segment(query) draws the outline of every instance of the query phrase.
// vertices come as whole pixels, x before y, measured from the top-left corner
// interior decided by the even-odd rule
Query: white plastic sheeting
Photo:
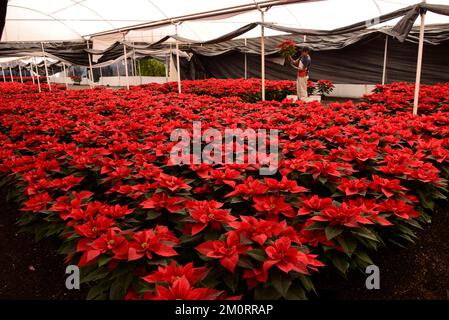
[[[9,67],[14,68],[18,66],[25,66],[31,63],[40,65],[45,60],[49,65],[53,64],[57,62],[57,60],[49,58],[37,57],[10,57],[8,58],[0,58],[0,66],[7,68]]]
[[[245,4],[252,3],[252,0],[228,0],[224,1],[212,0],[131,0],[124,1],[110,0],[9,0],[8,4],[5,28],[0,41],[33,41],[74,40],[90,34],[158,20]],[[265,16],[266,22],[272,22],[287,26],[318,29],[330,29],[369,19],[419,2],[418,0],[328,0],[316,2],[293,4],[270,8]],[[256,10],[218,20],[208,20],[182,23],[179,27],[179,35],[186,38],[202,41],[214,38],[251,22],[260,21],[260,13]],[[174,34],[174,25],[161,28],[143,31],[132,31],[127,34],[126,40],[152,42],[156,41],[166,35]],[[448,18],[429,13],[426,19],[426,24],[443,23],[449,22]],[[260,35],[260,30],[254,29],[242,37],[255,37]],[[431,4],[448,4],[448,0],[431,0]],[[280,32],[266,30],[266,37]],[[106,38],[104,46],[115,41]]]

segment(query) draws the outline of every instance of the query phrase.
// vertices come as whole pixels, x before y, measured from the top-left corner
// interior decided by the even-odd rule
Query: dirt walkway
[[[388,248],[384,248],[375,253],[370,254],[374,263],[380,268],[380,290],[366,290],[365,285],[366,275],[358,272],[350,274],[348,281],[338,276],[334,273],[328,273],[316,278],[315,283],[319,290],[320,297],[324,299],[379,300],[390,300],[399,299],[403,300],[414,299],[433,299],[444,300],[449,299],[449,207],[446,203],[445,209],[437,209],[432,218],[433,222],[417,232],[418,238],[415,245],[410,245],[405,249],[392,246]]]
[[[16,205],[5,201],[6,196],[4,192],[0,192],[0,299],[84,299],[86,292],[82,292],[75,290],[67,290],[65,286],[65,267],[63,262],[64,257],[56,253],[58,246],[57,241],[53,241],[46,239],[36,243],[33,236],[17,233],[19,228],[15,223],[20,213]]]

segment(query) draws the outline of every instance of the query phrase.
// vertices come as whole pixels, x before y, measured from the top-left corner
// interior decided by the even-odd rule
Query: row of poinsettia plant
[[[208,79],[206,80],[188,80],[182,81],[182,92],[200,95],[207,95],[218,98],[233,96],[239,97],[246,102],[256,102],[261,100],[261,81],[257,79],[225,79]],[[266,80],[265,91],[267,100],[272,100],[281,101],[289,95],[296,95],[296,82],[289,80]],[[309,80],[307,89],[309,95],[317,94],[324,95],[331,93],[334,88],[333,82],[329,80],[318,80],[316,82]],[[146,88],[166,93],[178,92],[178,84],[175,82],[168,82],[170,83],[158,84],[155,83],[144,85]]]
[[[420,116],[411,116],[413,87],[405,83],[382,86],[356,106],[353,102],[324,104],[283,101],[248,102],[237,92],[220,93],[220,98],[212,96],[219,80],[213,80],[209,95],[167,93],[162,86],[132,87],[130,91],[101,89],[67,91],[60,88],[41,93],[31,84],[1,84],[0,117],[0,160],[1,184],[22,207],[19,222],[23,230],[34,232],[37,239],[57,236],[62,242],[60,252],[66,255],[66,263],[81,266],[82,282],[90,285],[88,299],[279,299],[303,299],[315,293],[312,278],[326,267],[341,274],[371,264],[369,252],[389,243],[404,245],[414,239],[414,229],[430,219],[429,214],[437,199],[445,199],[449,165],[449,85],[423,86],[421,93]],[[201,121],[204,129],[249,128],[279,129],[280,167],[274,176],[259,176],[258,165],[240,164],[215,165],[201,164],[177,166],[170,163],[170,135],[176,127],[191,130],[193,121]],[[183,88],[194,87],[194,82],[183,82]],[[197,87],[204,87],[207,81],[200,81]]]
[[[37,76],[32,76],[34,77],[28,76],[21,76],[23,77],[18,76],[14,76],[13,75],[12,80],[10,75],[5,75],[5,77],[4,78],[0,78],[0,81],[7,82],[14,82],[29,83],[33,83],[33,82],[37,84],[38,78]],[[47,78],[44,76],[39,76],[39,82],[41,83],[45,83],[47,82]]]

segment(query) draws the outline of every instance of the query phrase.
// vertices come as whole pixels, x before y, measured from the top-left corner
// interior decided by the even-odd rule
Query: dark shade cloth
[[[437,14],[449,16],[449,5],[437,5],[424,3],[420,3],[412,7],[395,26],[392,30],[392,35],[400,41],[404,41],[412,29],[415,22],[419,15],[424,12],[429,11]]]
[[[48,56],[56,59],[65,61],[75,65],[87,66],[89,65],[88,56],[84,49],[86,48],[86,42],[82,41],[65,41],[61,42],[44,42],[44,50]],[[42,54],[41,42],[0,42],[0,57],[17,57],[30,55],[41,56]]]
[[[311,80],[328,79],[338,83],[363,84],[376,84],[382,81],[385,41],[386,36],[392,31],[389,27],[380,30],[362,31],[346,35],[324,36],[307,36],[307,46],[312,48],[312,67],[310,73]],[[189,64],[195,64],[196,73],[190,74],[185,70],[184,74],[189,74],[190,79],[199,79],[211,77],[218,78],[244,78],[245,53],[247,61],[247,77],[260,77],[260,38],[247,39],[247,44],[245,48],[243,39],[234,40],[229,42],[206,47],[191,47],[192,57]],[[449,82],[449,64],[447,60],[449,53],[449,25],[426,26],[426,41],[424,47],[422,77],[422,82],[431,84],[442,82]],[[401,43],[396,39],[389,37],[388,44],[386,82],[393,82],[402,81],[415,82],[419,28],[413,28],[405,42]],[[278,57],[276,45],[287,39],[302,43],[304,38],[300,36],[285,35],[265,38],[267,52],[266,63],[266,79],[295,79],[295,69],[274,62],[273,58]]]

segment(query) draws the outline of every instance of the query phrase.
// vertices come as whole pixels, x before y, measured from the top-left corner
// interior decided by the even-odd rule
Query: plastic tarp
[[[45,55],[52,58],[57,59],[66,63],[81,66],[89,66],[88,53],[99,58],[94,60],[93,66],[105,66],[123,58],[124,53],[123,46],[128,47],[128,58],[132,53],[141,56],[151,56],[161,59],[173,51],[167,40],[172,37],[182,42],[181,49],[193,51],[198,54],[205,56],[217,56],[232,50],[254,54],[260,54],[260,38],[229,40],[235,38],[260,24],[254,22],[215,39],[203,42],[195,42],[189,39],[184,39],[177,36],[167,36],[154,43],[133,43],[125,41],[116,42],[103,50],[87,49],[87,43],[83,41],[67,42],[52,42],[44,44]],[[397,38],[397,27],[376,29],[366,28],[359,30],[359,24],[330,31],[297,29],[277,26],[267,23],[264,27],[281,29],[293,35],[302,37],[307,34],[307,45],[316,51],[340,49],[360,41],[372,33],[381,32]],[[0,56],[6,56],[10,57],[28,55],[41,56],[43,55],[40,43],[7,42],[9,43],[0,43]],[[436,45],[448,40],[449,34],[445,24],[440,27],[426,28],[425,43]],[[272,55],[278,51],[277,44],[273,37],[266,37],[266,55]],[[408,36],[399,37],[399,41],[405,41],[414,42],[418,41],[418,34],[407,29]],[[346,29],[346,33],[341,32]]]
[[[276,45],[283,39],[292,38],[301,44],[307,35],[307,45],[315,50],[314,67],[315,77],[347,82],[352,79],[347,70],[353,71],[363,83],[379,82],[377,73],[383,68],[379,65],[378,52],[383,56],[383,43],[378,43],[374,49],[369,46],[387,34],[400,41],[406,41],[404,48],[412,52],[403,52],[408,59],[397,63],[408,67],[411,73],[416,62],[416,50],[417,32],[411,29],[421,12],[430,12],[444,16],[449,15],[449,5],[420,3],[409,6],[402,6],[397,10],[384,14],[371,16],[366,20],[360,20],[345,27],[322,29],[298,28],[299,22],[294,26],[268,22],[264,23],[265,28],[279,34],[288,33],[292,36],[275,36],[266,38],[266,52],[268,56],[276,54],[277,50]],[[246,53],[250,62],[247,69],[256,76],[260,71],[260,66],[256,67],[251,62],[257,63],[257,55],[260,55],[260,39],[256,38],[248,39],[246,46],[243,39],[230,40],[236,38],[246,36],[251,32],[257,30],[261,25],[254,13],[247,13],[242,16],[252,16],[253,22],[244,24],[232,22],[237,28],[207,40],[198,40],[186,37],[180,34],[157,37],[150,42],[134,41],[128,36],[122,38],[112,35],[91,41],[88,48],[86,40],[45,42],[45,56],[70,64],[81,66],[89,66],[88,52],[93,55],[93,67],[102,67],[124,59],[123,44],[129,48],[126,59],[132,56],[153,56],[162,60],[172,52],[169,42],[176,39],[181,42],[182,65],[189,69],[190,77],[197,77],[200,73],[220,77],[236,77],[241,71],[242,53]],[[42,56],[41,42],[2,42],[0,46],[0,57],[29,56]],[[432,49],[432,53],[444,49],[448,36],[447,26],[437,28],[427,28],[425,41],[427,45],[439,46]],[[322,2],[277,7],[269,10],[267,16],[276,9],[285,9],[293,16],[303,16],[307,11],[306,6],[325,9],[335,1],[330,0]],[[60,24],[68,23],[68,19],[55,18],[56,12],[63,12],[73,7],[81,7],[79,2],[62,8],[53,1],[53,7],[49,6],[48,1],[43,0],[39,10],[42,14],[45,8],[56,10],[52,15]],[[278,78],[285,74],[285,70],[278,70],[280,65],[269,61],[267,77]],[[350,52],[355,58],[351,68],[340,68],[339,60],[344,60],[344,52]],[[436,68],[434,74],[424,75],[424,81],[436,81],[444,78]],[[10,0],[8,6],[14,8],[30,8],[25,6],[26,0]],[[340,13],[350,10],[343,3],[356,3],[350,0],[339,0]],[[376,30],[371,26],[390,23],[395,26]],[[409,80],[410,76],[398,71],[398,80]],[[90,6],[95,0],[85,0],[82,7],[91,10]],[[328,75],[328,65],[335,65],[334,70],[340,73]],[[376,1],[358,0],[358,4],[378,3]],[[210,8],[223,6],[214,1],[210,1]],[[217,70],[222,60],[228,61],[222,67],[222,71]],[[148,2],[157,7],[162,4],[154,0]],[[7,20],[7,26],[18,22],[13,19]],[[203,7],[188,8],[191,12],[196,12]],[[203,26],[213,27],[213,22],[204,22]],[[293,8],[303,8],[296,13],[292,13]],[[215,63],[205,67],[212,59],[216,59]],[[110,8],[103,8],[105,13],[110,14]],[[184,51],[194,53],[193,57],[187,55]],[[96,41],[104,42],[99,46],[95,46]],[[248,1],[236,1],[232,3],[243,3]],[[320,67],[324,72],[319,73]],[[232,64],[234,58],[236,65]]]
[[[250,0],[207,0],[130,0],[124,1],[88,0],[79,1],[71,0],[9,0],[5,28],[0,41],[56,41],[79,40],[85,35],[178,16],[245,4],[254,2]],[[366,20],[416,4],[420,0],[327,0],[323,1],[293,4],[273,7],[265,13],[266,23],[279,23],[285,26],[302,29],[329,30]],[[229,17],[223,17],[219,20],[207,20],[184,22],[178,27],[180,36],[197,41],[207,41],[251,23],[260,21],[260,13],[256,10]],[[126,41],[153,43],[167,35],[174,34],[174,26],[141,31],[130,31],[126,36]],[[436,14],[426,18],[429,24],[449,22]],[[249,38],[260,35],[259,29],[255,29],[244,36]],[[447,0],[428,0],[434,4],[448,4]],[[118,40],[105,37],[101,41],[109,42],[108,46]],[[267,36],[280,34],[279,32],[267,30]]]

